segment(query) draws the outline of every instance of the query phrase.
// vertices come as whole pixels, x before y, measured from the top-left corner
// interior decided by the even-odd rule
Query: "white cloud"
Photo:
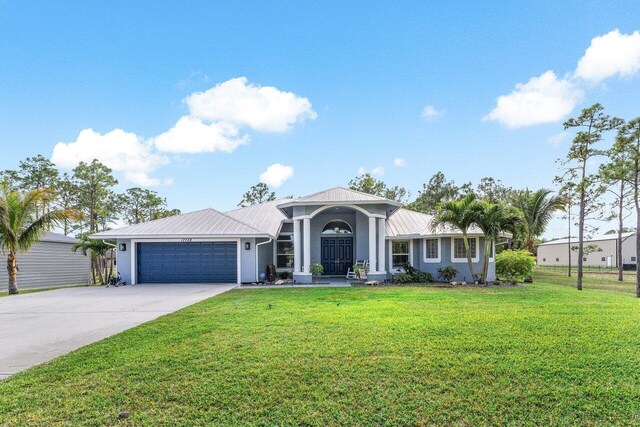
[[[78,165],[81,161],[90,162],[97,159],[113,170],[124,174],[126,179],[138,185],[147,186],[155,186],[161,184],[161,180],[148,176],[160,166],[169,162],[165,156],[153,153],[151,144],[134,133],[126,132],[121,129],[115,129],[105,134],[98,133],[92,129],[84,129],[79,134],[75,141],[67,143],[61,141],[55,145],[51,159],[60,167],[70,169]]]
[[[569,133],[567,131],[563,131],[561,132],[553,135],[548,138],[547,141],[550,144],[555,147],[557,147],[562,143],[569,137]]]
[[[233,151],[239,146],[248,142],[250,138],[246,135],[241,135],[238,129],[234,126],[229,124],[216,122],[209,124],[203,123],[200,119],[189,116],[183,116],[171,129],[161,134],[153,139],[154,144],[159,151],[174,153],[194,153],[224,151],[228,153]]]
[[[395,158],[394,161],[394,166],[398,167],[402,167],[406,166],[406,160],[402,158]]]
[[[426,105],[422,111],[421,115],[424,119],[429,120],[434,119],[444,114],[444,111],[440,110],[438,110],[432,105]]]
[[[385,171],[385,169],[383,166],[379,166],[371,170],[371,174],[374,175],[380,176],[384,175]]]
[[[270,187],[275,188],[279,188],[282,184],[293,176],[294,170],[292,166],[285,165],[278,163],[269,166],[259,177],[259,181],[266,184]]]
[[[640,71],[640,32],[636,31],[631,34],[621,34],[619,30],[615,29],[609,33],[593,38],[583,57],[581,57],[574,75],[592,83],[598,83],[604,79],[616,75],[626,77],[630,76]]]
[[[191,115],[200,119],[208,121],[229,123],[241,127],[246,126],[258,131],[269,132],[286,132],[297,122],[307,119],[316,120],[317,115],[308,99],[289,92],[281,91],[274,87],[266,86],[262,87],[248,82],[246,77],[239,77],[221,83],[206,91],[193,93],[185,99]]]
[[[375,168],[374,168],[370,171],[369,171],[362,166],[358,168],[358,175],[370,174],[371,175],[381,176],[385,173],[385,169],[383,166],[379,166]]]
[[[262,87],[248,83],[246,78],[242,77],[223,82],[204,92],[193,93],[185,99],[190,111],[189,115],[183,116],[168,130],[152,138],[146,139],[118,128],[103,135],[91,129],[84,129],[72,143],[59,142],[54,148],[51,160],[63,168],[73,168],[81,161],[90,162],[96,158],[115,171],[122,173],[127,180],[142,186],[169,185],[173,181],[169,178],[162,180],[149,176],[159,167],[170,162],[165,153],[193,153],[231,152],[250,141],[249,129],[266,132],[286,132],[297,122],[318,117],[308,99],[289,92],[283,92],[274,87]],[[262,175],[276,188],[293,174],[293,168],[275,163]],[[193,75],[199,78],[200,74]]]
[[[510,94],[501,96],[497,99],[497,105],[489,114],[485,116],[484,120],[495,120],[510,128],[515,128],[559,121],[574,110],[576,105],[582,100],[583,91],[567,78],[558,78],[554,72],[550,70],[537,77],[533,77],[526,83],[516,84],[515,88]]]

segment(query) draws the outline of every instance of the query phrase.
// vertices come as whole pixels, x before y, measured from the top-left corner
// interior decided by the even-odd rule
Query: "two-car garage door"
[[[137,283],[237,283],[237,242],[191,242],[187,243],[163,242],[144,243],[140,242],[137,246]]]

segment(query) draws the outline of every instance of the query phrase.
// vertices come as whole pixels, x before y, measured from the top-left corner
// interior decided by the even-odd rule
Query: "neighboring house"
[[[310,264],[321,263],[327,276],[343,277],[356,260],[369,260],[370,266],[369,279],[383,280],[398,272],[406,262],[435,276],[439,267],[452,265],[460,271],[458,279],[471,280],[460,230],[443,228],[434,233],[431,229],[431,216],[402,208],[401,203],[372,195],[342,188],[334,188],[295,199],[281,199],[222,213],[212,208],[99,233],[92,238],[117,239],[117,266],[125,281],[132,283],[234,283],[257,281],[268,265],[274,264],[279,272],[290,271],[297,282],[311,282]],[[473,259],[478,273],[481,269],[484,243],[481,231],[475,228],[470,231]],[[495,278],[493,257],[489,269],[489,280]]]
[[[537,259],[538,265],[549,266],[567,266],[569,261],[569,252],[571,252],[571,262],[573,266],[577,265],[578,257],[577,250],[570,250],[570,248],[577,247],[578,243],[577,238],[571,238],[571,242],[566,238],[551,241],[539,244],[537,250]],[[593,245],[599,249],[588,254],[583,257],[583,265],[593,267],[610,267],[615,268],[618,264],[616,247],[618,239],[617,234],[611,234],[589,239],[584,241],[584,246]],[[632,270],[636,268],[637,263],[636,256],[636,232],[622,233],[622,262],[626,269]]]
[[[53,232],[47,232],[41,240],[30,248],[28,252],[18,254],[17,261],[19,270],[18,277],[18,289],[29,289],[45,287],[84,284],[88,283],[90,273],[90,259],[79,251],[76,253],[72,252],[73,245],[77,242],[77,239]],[[5,272],[5,283],[7,277]]]

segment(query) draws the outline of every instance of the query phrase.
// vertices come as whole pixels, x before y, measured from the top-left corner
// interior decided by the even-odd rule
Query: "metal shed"
[[[28,252],[18,254],[18,289],[29,289],[45,287],[86,284],[90,275],[90,257],[82,255],[81,250],[74,254],[71,249],[78,239],[52,232],[47,232],[44,238],[32,246]],[[4,273],[3,288],[7,287],[7,279],[6,270],[3,269]]]

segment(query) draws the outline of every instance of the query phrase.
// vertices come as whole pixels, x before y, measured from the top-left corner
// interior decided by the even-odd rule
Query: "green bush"
[[[452,266],[448,266],[446,267],[440,268],[437,270],[437,274],[439,279],[445,282],[451,282],[458,274],[458,270]]]
[[[525,250],[506,250],[496,255],[496,275],[500,278],[511,283],[516,283],[531,277],[536,263],[535,257],[529,252]]]
[[[405,284],[414,283],[413,278],[413,276],[407,273],[400,273],[393,276],[393,282],[397,284]]]
[[[412,266],[407,262],[403,267],[404,272],[396,275],[393,278],[393,282],[398,284],[421,283],[430,283],[434,281],[432,275],[427,272],[423,272]]]
[[[311,265],[310,270],[313,276],[319,276],[323,274],[324,273],[324,269],[321,263],[315,263]]]
[[[434,281],[433,277],[430,273],[426,272],[418,271],[414,273],[413,278],[416,283],[430,283]]]

